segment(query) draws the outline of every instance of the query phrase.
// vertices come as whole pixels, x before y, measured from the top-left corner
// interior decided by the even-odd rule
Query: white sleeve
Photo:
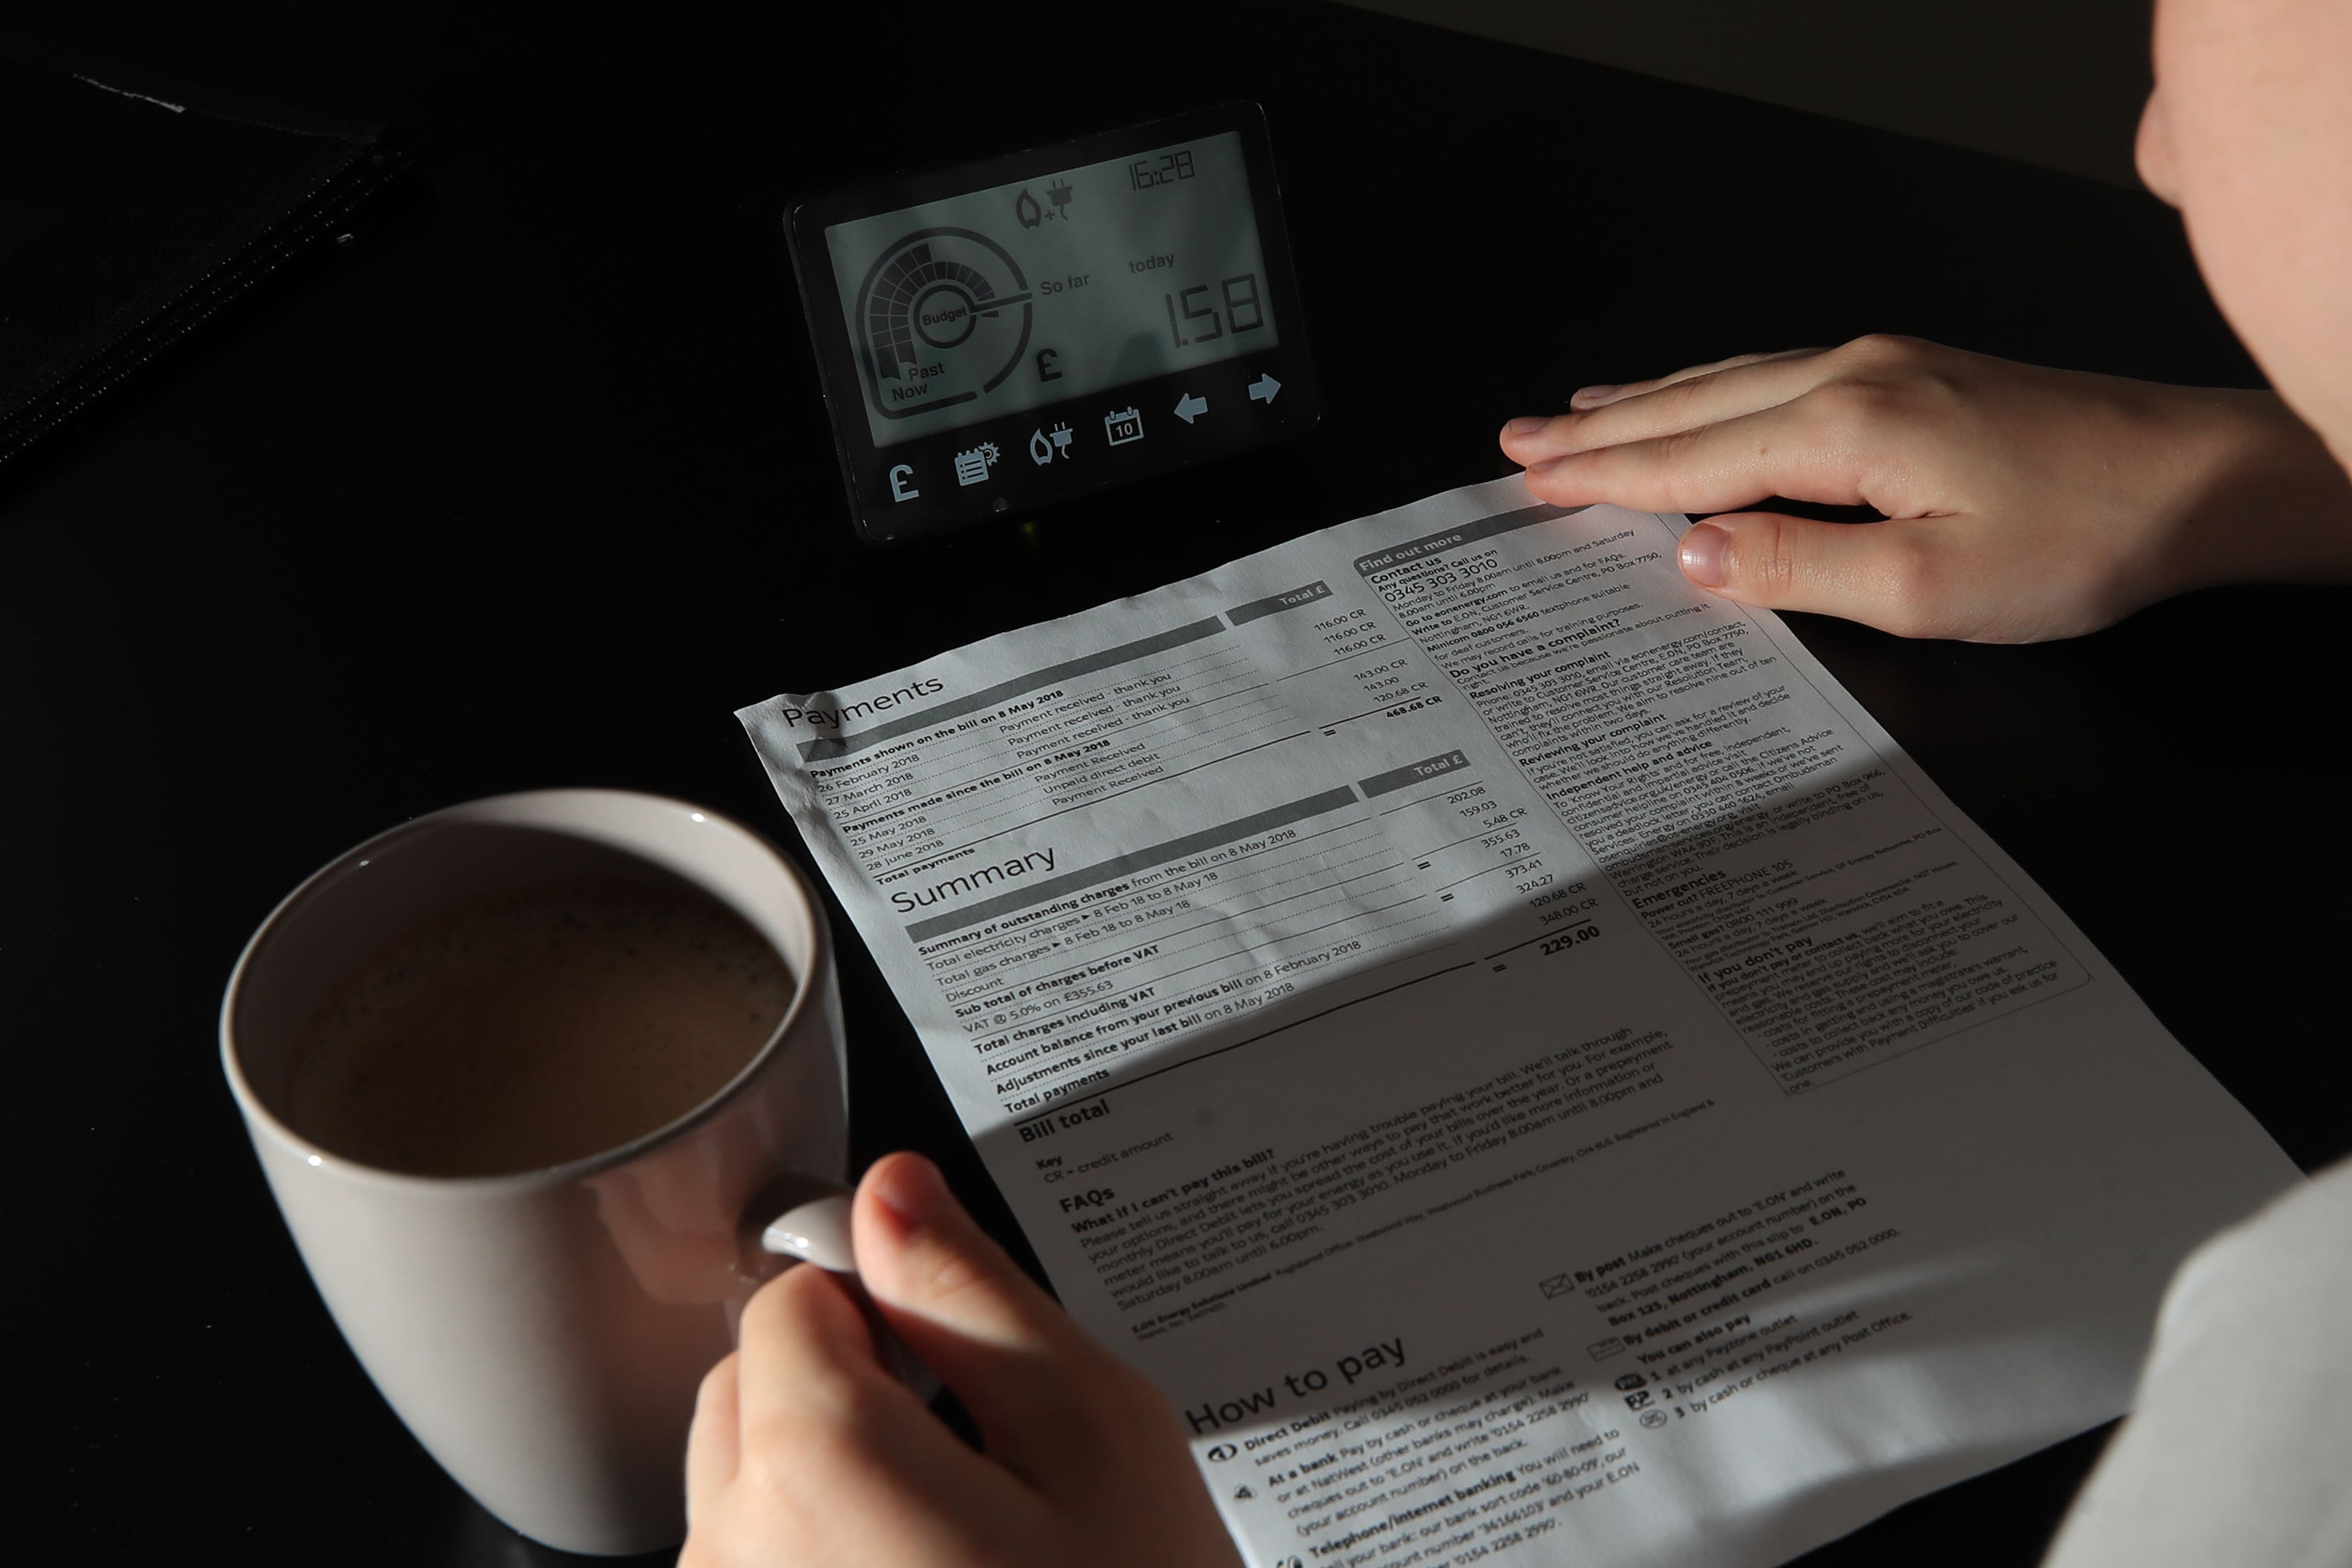
[[[2181,1268],[2167,1293],[2135,1404],[2061,1529],[2043,1568],[2345,1568],[2352,1563],[2352,1162],[2338,1164],[2200,1247]]]

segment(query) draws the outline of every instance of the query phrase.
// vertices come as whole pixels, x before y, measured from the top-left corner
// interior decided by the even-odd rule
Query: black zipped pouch
[[[400,161],[378,127],[328,121],[184,90],[90,63],[0,48],[0,470],[318,242],[339,234],[352,212],[396,174]]]

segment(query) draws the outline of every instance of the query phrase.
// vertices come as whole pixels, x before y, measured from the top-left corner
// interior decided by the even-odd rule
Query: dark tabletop
[[[2258,384],[2200,286],[2175,219],[2147,195],[1337,8],[1193,3],[1173,7],[853,8],[839,28],[814,29],[788,5],[738,16],[681,7],[577,11],[563,27],[470,5],[27,7],[13,20],[38,36],[299,108],[401,127],[416,171],[322,250],[0,479],[0,1037],[7,1041],[17,1518],[79,1563],[144,1562],[201,1547],[247,1563],[552,1562],[482,1514],[406,1436],[341,1345],[272,1207],[216,1066],[217,997],[238,947],[281,893],[341,848],[406,817],[479,795],[559,784],[640,787],[715,805],[800,849],[730,711],[780,690],[833,687],[991,633],[1166,583],[1296,534],[1504,471],[1493,431],[1507,416],[1559,407],[1572,389],[1738,353],[1900,331],[2015,357],[2176,381]],[[877,552],[852,538],[779,226],[783,205],[814,187],[1241,97],[1265,106],[1328,405],[1307,444],[947,542]],[[2352,874],[2326,744],[2346,595],[2316,590],[2228,590],[2174,603],[2080,642],[2020,649],[1910,643],[1797,616],[1805,642],[2084,928],[2170,1027],[2307,1169],[2346,1151],[2352,1124],[2305,1067],[2312,1044],[2339,1037],[2330,893]],[[2030,1563],[2098,1448],[2097,1433],[1916,1503],[1806,1561]],[[852,938],[843,948],[858,1160],[908,1143],[937,1154],[1001,1235],[1014,1235],[873,964]]]

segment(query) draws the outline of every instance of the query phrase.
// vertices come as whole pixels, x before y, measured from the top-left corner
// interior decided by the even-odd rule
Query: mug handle
[[[853,1250],[851,1215],[854,1189],[814,1177],[796,1176],[769,1188],[746,1218],[764,1213],[774,1215],[758,1227],[757,1251],[784,1260],[783,1268],[804,1262],[835,1275],[848,1290],[865,1316],[884,1367],[928,1404],[942,1388],[938,1379],[911,1352],[875,1306],[858,1277]],[[778,1213],[775,1206],[780,1202],[791,1205]]]
[[[758,1243],[764,1252],[807,1263],[834,1273],[856,1277],[856,1270],[851,1232],[852,1192],[843,1187],[803,1201],[777,1215],[761,1228]]]

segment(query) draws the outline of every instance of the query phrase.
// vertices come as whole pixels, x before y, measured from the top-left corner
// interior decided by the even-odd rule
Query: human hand
[[[737,1350],[704,1380],[687,1455],[689,1533],[679,1568],[951,1568],[1094,1562],[1149,1568],[1241,1568],[1193,1466],[1175,1414],[1152,1385],[1089,1337],[973,1223],[926,1160],[898,1153],[876,1163],[858,1188],[852,1224],[860,1276],[882,1317],[971,1412],[985,1447],[975,1454],[882,1368],[865,1316],[841,1281],[812,1266],[794,1267],[762,1288],[746,1309]]]
[[[2180,388],[2029,366],[1902,338],[1865,337],[1834,350],[1748,355],[1624,386],[1585,388],[1557,418],[1512,420],[1500,439],[1538,499],[1565,506],[1606,501],[1644,510],[1727,513],[1692,526],[1681,542],[1681,567],[1692,581],[1742,604],[1843,616],[1902,636],[2027,642],[2095,631],[2171,594],[2227,582],[2352,580],[2352,488],[2318,440],[2268,393]],[[1843,525],[1747,510],[1773,496],[1824,504],[1873,506],[1888,521]]]

